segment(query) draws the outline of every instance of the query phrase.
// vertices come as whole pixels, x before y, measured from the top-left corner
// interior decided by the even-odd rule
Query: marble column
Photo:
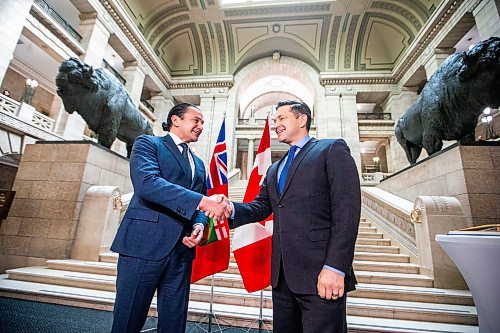
[[[102,67],[102,62],[110,35],[109,31],[106,27],[105,23],[99,18],[97,13],[81,14],[80,17],[80,33],[82,36],[81,45],[86,51],[82,61],[96,68]],[[58,126],[58,133],[68,140],[82,140],[84,131],[86,126],[86,123],[80,115],[76,113],[68,115],[66,121],[64,121],[65,115],[60,120]],[[116,151],[123,151],[125,147],[119,147]]]
[[[144,71],[138,65],[137,60],[132,62],[124,62],[124,69],[122,74],[126,81],[125,88],[126,88],[133,103],[137,106],[139,105],[143,87],[144,83],[145,75]]]
[[[391,113],[391,118],[397,123],[398,120],[416,100],[418,96],[415,89],[403,88],[390,94],[384,110],[385,113]],[[389,146],[386,151],[387,157],[387,165],[389,173],[397,172],[405,167],[410,166],[403,149],[397,141],[396,137],[394,135],[389,138]]]
[[[338,90],[332,87],[326,90],[326,110],[321,110],[324,114],[318,114],[318,138],[341,138],[345,140],[349,147],[352,155],[356,163],[359,172],[361,172],[361,154],[359,138],[358,120],[357,116],[356,97],[356,92],[350,89]],[[327,124],[322,124],[323,121]]]
[[[474,8],[473,13],[474,18],[478,29],[481,41],[487,39],[493,36],[500,37],[500,1],[496,0],[483,0]]]
[[[248,146],[247,153],[248,151],[247,168],[247,180],[250,176],[253,168],[254,158],[254,141],[256,141],[252,138],[249,138],[248,141]]]
[[[452,48],[436,48],[435,50],[429,51],[427,57],[424,62],[424,66],[426,74],[427,80],[431,79],[430,78],[439,67],[450,55],[454,53],[455,50]]]
[[[205,122],[202,135],[197,143],[192,145],[194,148],[198,156],[203,159],[206,164],[208,164],[211,158],[216,141],[218,137],[222,122],[225,116],[227,103],[227,94],[211,94],[210,92],[206,93],[201,97],[200,108],[203,114]],[[226,121],[226,145],[228,152],[228,162],[232,156],[230,150],[231,146],[228,142],[227,137],[228,132],[234,130],[229,128]]]
[[[150,104],[154,107],[155,110],[154,113],[157,119],[154,123],[153,128],[154,135],[159,136],[164,136],[167,132],[162,129],[162,123],[167,121],[167,117],[170,110],[174,105],[172,97],[170,93],[161,93],[156,95],[151,96]]]
[[[2,38],[0,38],[0,83],[3,82],[6,72],[13,57],[14,52],[21,34],[27,17],[34,0],[2,0],[0,3],[0,12],[3,13],[0,22],[0,31],[2,31]]]

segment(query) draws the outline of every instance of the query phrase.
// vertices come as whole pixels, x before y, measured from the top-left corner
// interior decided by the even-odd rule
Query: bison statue
[[[423,147],[430,156],[442,149],[443,140],[474,141],[474,132],[479,116],[486,107],[495,108],[500,107],[500,38],[493,37],[479,43],[469,51],[454,54],[448,57],[431,77],[422,90],[416,101],[403,115],[398,121],[395,128],[395,134],[398,141],[405,151],[408,161],[412,164],[416,163]]]
[[[126,143],[129,157],[134,139],[142,134],[153,134],[150,123],[143,118],[134,105],[122,84],[110,73],[103,68],[95,69],[76,58],[71,58],[62,62],[59,68],[59,72],[56,78],[57,92],[62,99],[65,109],[69,113],[78,112],[86,122],[89,128],[97,134],[98,143],[109,149],[116,138]]]

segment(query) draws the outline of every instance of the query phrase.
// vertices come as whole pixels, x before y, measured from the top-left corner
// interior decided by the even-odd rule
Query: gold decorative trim
[[[113,210],[117,210],[120,211],[123,207],[123,203],[121,194],[117,191],[114,191],[112,194],[113,206]]]
[[[421,209],[416,207],[414,207],[411,212],[410,215],[411,221],[414,223],[421,223],[420,216],[421,218],[422,213]]]

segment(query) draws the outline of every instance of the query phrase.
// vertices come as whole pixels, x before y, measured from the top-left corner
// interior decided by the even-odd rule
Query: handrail
[[[124,86],[126,83],[126,82],[125,78],[116,71],[107,61],[103,59],[102,62],[102,67],[106,69],[112,73]]]
[[[357,114],[358,120],[392,120],[391,115],[391,113],[359,113]]]
[[[34,3],[38,6],[53,19],[62,27],[74,37],[78,42],[81,42],[82,38],[82,36],[64,19],[46,2],[43,0],[34,0]]]

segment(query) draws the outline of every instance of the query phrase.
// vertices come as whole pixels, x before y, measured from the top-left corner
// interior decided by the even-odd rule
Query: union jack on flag
[[[225,137],[225,119],[222,124],[212,157],[209,168],[209,172],[207,178],[207,187],[208,191],[228,183],[227,176],[227,155]]]

